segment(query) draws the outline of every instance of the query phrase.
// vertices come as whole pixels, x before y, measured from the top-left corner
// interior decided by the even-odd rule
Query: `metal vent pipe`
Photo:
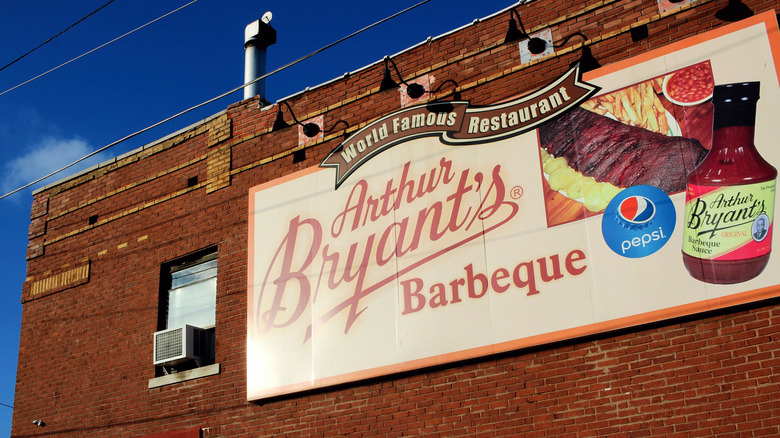
[[[246,26],[245,33],[245,60],[244,83],[246,84],[266,73],[266,48],[276,43],[276,30],[268,24],[271,16],[270,12],[264,15],[263,19],[255,21]],[[265,100],[265,88],[264,79],[244,87],[244,99],[248,99],[259,95],[261,99]]]

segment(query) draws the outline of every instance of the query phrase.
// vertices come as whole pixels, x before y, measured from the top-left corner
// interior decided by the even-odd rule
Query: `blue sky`
[[[108,6],[0,73],[0,196],[61,167],[86,154],[243,84],[243,28],[269,10],[275,15],[271,23],[278,31],[278,43],[268,49],[268,68],[272,71],[422,0],[394,0],[383,2],[344,0],[334,2],[296,1],[194,0],[116,0]],[[266,98],[272,102],[378,61],[421,42],[517,4],[507,0],[431,0],[421,6],[269,78],[266,84]],[[32,188],[0,200],[0,247],[4,254],[0,270],[0,404],[13,405],[21,313],[20,294],[26,271],[25,257]],[[109,0],[80,0],[76,2],[41,0],[25,2],[0,0],[0,68],[107,3]],[[84,164],[82,168],[138,148],[218,112],[243,98],[239,91],[112,148]],[[6,91],[184,5],[188,6],[128,36],[15,89]],[[12,409],[0,405],[0,436],[10,435]],[[46,182],[59,180],[79,170],[75,167]]]

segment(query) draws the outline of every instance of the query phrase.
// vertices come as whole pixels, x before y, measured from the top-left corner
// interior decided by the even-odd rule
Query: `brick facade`
[[[345,135],[344,124],[311,144],[298,145],[295,127],[271,133],[277,107],[261,108],[256,98],[236,103],[211,119],[82,174],[35,193],[29,230],[28,275],[22,292],[23,312],[12,436],[102,436],[135,437],[200,427],[204,437],[309,436],[616,436],[780,436],[780,300],[521,351],[252,403],[246,402],[247,208],[249,188],[320,163]],[[545,84],[565,71],[580,51],[563,48],[556,55],[522,66],[515,44],[502,44],[509,14],[504,13],[423,43],[393,58],[408,81],[428,74],[439,81],[454,79],[464,99],[480,104],[494,103]],[[528,32],[549,27],[559,36],[582,31],[599,62],[604,66],[724,24],[713,16],[727,2],[700,0],[661,16],[655,1],[623,0],[534,1],[521,7]],[[219,264],[216,316],[216,375],[149,389],[156,370],[152,364],[152,333],[156,331],[161,264],[216,244]],[[349,121],[348,133],[400,107],[398,91],[378,91],[383,65],[379,63],[288,99],[300,121],[322,115],[327,130],[339,120]],[[745,1],[755,13],[777,8],[779,1]],[[630,29],[645,24],[650,37],[632,43]],[[293,162],[293,153],[305,149],[304,161]],[[47,422],[44,428],[30,424],[37,417]],[[446,97],[453,91],[447,87],[434,97]]]

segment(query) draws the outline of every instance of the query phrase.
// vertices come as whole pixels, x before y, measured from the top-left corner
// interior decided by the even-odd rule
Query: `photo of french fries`
[[[661,89],[663,78],[657,78],[611,93],[595,97],[582,104],[582,108],[598,114],[614,118],[622,123],[646,129],[666,135],[670,133],[669,121],[667,117],[666,111],[661,102],[656,91]]]

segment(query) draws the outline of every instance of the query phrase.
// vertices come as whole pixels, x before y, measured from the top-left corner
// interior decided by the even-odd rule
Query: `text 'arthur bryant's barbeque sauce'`
[[[756,105],[759,95],[759,81],[715,86],[713,95],[714,111],[712,149],[699,165],[688,175],[682,251],[684,264],[694,278],[708,283],[727,284],[743,282],[758,276],[766,265],[770,256],[777,170],[760,156],[754,144]]]

